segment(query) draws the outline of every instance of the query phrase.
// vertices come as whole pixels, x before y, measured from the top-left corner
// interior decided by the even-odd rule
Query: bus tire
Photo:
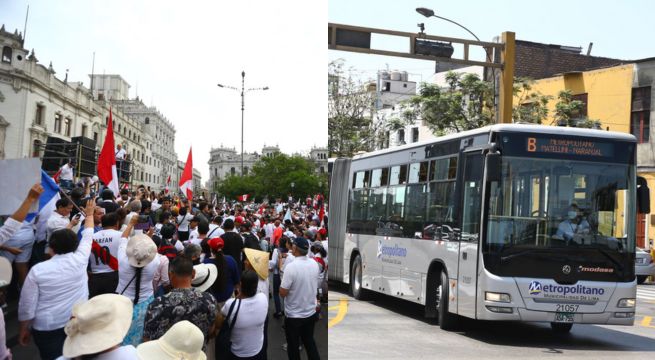
[[[560,334],[567,334],[571,331],[573,324],[571,323],[555,323],[551,322],[551,328],[555,333]]]
[[[356,256],[351,266],[351,273],[350,286],[352,295],[355,299],[360,300],[364,300],[366,296],[366,290],[362,286],[362,261],[360,255],[356,255]]]
[[[448,311],[449,287],[449,283],[447,275],[445,272],[441,272],[439,282],[436,289],[437,293],[438,315],[438,319],[440,328],[444,330],[451,330],[455,328],[457,323],[457,315],[453,314]]]

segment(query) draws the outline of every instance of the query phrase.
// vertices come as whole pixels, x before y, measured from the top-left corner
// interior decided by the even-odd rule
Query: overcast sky
[[[328,22],[418,33],[417,23],[424,23],[426,34],[472,39],[470,34],[453,24],[436,18],[426,18],[414,11],[418,7],[432,8],[436,14],[462,24],[484,41],[490,41],[504,31],[516,32],[516,39],[553,44],[582,47],[585,54],[590,42],[593,42],[592,55],[623,59],[637,59],[655,56],[655,44],[652,40],[652,17],[655,12],[655,0],[635,0],[620,2],[613,0],[553,0],[546,2],[539,2],[520,0],[462,0],[454,1],[414,0],[328,0]],[[343,58],[349,66],[356,68],[364,78],[374,78],[378,70],[388,68],[408,71],[412,81],[428,81],[434,70],[434,63],[421,60],[414,60],[375,55],[358,54],[329,50],[328,60]],[[390,50],[407,50],[408,46],[406,42],[399,43],[388,37],[372,37],[372,46]],[[478,59],[484,60],[484,52],[477,52]]]
[[[0,0],[0,21],[10,31],[23,30],[26,8],[30,5],[25,48],[34,48],[39,61],[47,67],[50,61],[61,80],[69,68],[69,81],[82,81],[88,88],[94,50],[96,73],[119,74],[131,85],[130,99],[138,95],[148,105],[155,105],[175,126],[177,131],[175,145],[179,160],[185,161],[191,144],[194,152],[194,166],[202,172],[204,184],[208,177],[209,150],[222,144],[240,151],[241,127],[240,92],[217,87],[217,82],[241,88],[241,70],[246,71],[245,88],[270,87],[269,91],[252,91],[245,95],[245,152],[261,151],[263,145],[278,145],[284,153],[308,152],[312,146],[327,146],[326,35],[327,9],[326,0],[244,1],[142,1],[129,0],[97,1]]]

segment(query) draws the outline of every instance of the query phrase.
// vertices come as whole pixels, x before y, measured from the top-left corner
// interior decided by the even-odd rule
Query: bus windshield
[[[490,183],[488,222],[484,249],[488,252],[503,252],[507,249],[551,249],[561,251],[571,248],[592,248],[609,252],[629,253],[634,251],[634,229],[625,220],[631,217],[631,209],[626,204],[633,203],[629,197],[631,166],[624,164],[577,161],[561,159],[543,159],[512,157],[503,157],[500,181]]]

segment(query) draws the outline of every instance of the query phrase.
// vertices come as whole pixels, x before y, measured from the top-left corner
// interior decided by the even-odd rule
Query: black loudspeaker
[[[80,136],[78,137],[72,137],[72,144],[75,145],[70,148],[71,158],[75,160],[75,165],[79,170],[75,172],[80,176],[86,176],[90,177],[96,175],[97,160],[96,143],[94,140]]]
[[[63,139],[55,137],[48,137],[45,147],[42,163],[42,169],[52,175],[57,172],[62,165],[65,159],[71,159],[70,150],[71,147],[69,142]]]

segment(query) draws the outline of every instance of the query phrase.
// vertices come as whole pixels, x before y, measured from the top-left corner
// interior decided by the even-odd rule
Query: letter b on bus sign
[[[536,138],[534,138],[530,137],[529,139],[528,137],[527,150],[529,152],[535,152],[536,150]]]

